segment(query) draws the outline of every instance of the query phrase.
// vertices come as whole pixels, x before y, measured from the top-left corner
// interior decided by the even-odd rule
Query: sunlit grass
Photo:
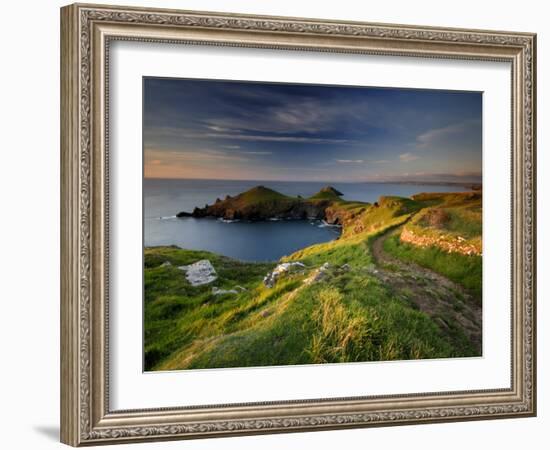
[[[423,194],[411,198],[383,197],[374,205],[336,200],[334,207],[352,214],[353,223],[348,225],[339,239],[310,246],[285,257],[282,261],[301,261],[307,267],[302,271],[282,277],[273,288],[264,287],[262,280],[276,263],[245,263],[207,252],[184,250],[174,247],[158,247],[145,249],[144,272],[145,308],[144,312],[145,370],[258,366],[453,357],[473,355],[474,351],[459,328],[444,334],[433,319],[408,300],[406,288],[397,295],[370,271],[376,264],[370,248],[372,241],[386,230],[407,226],[417,227],[420,231],[459,234],[466,239],[481,239],[481,197],[468,194]],[[412,262],[433,270],[460,284],[481,298],[481,257],[447,253],[435,247],[421,248],[401,242],[397,233],[384,241],[384,250],[401,261]],[[189,264],[207,258],[217,270],[218,278],[213,284],[195,287],[191,286],[178,266]],[[303,282],[326,262],[330,267],[326,277],[315,283]],[[422,221],[429,208],[445,208],[440,221]],[[213,295],[212,286],[225,290],[241,286],[237,294]],[[262,201],[272,193],[261,191]],[[420,285],[426,284],[427,280],[417,280]]]

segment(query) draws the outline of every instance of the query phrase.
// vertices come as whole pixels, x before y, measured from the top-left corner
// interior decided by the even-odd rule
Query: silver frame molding
[[[61,8],[61,436],[62,442],[75,446],[142,441],[320,430],[359,427],[534,416],[536,412],[536,339],[535,330],[536,242],[535,179],[536,34],[526,33],[442,28],[182,11],[76,4]],[[109,45],[114,40],[126,40],[313,51],[504,61],[512,64],[512,185],[512,299],[512,328],[511,385],[509,389],[326,399],[148,410],[113,411],[109,408],[108,367],[108,185],[108,89]]]

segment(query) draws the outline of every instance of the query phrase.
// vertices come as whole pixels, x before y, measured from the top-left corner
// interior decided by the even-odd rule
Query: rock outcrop
[[[300,262],[285,262],[287,263],[282,263],[276,266],[273,271],[269,273],[264,277],[263,282],[265,286],[271,288],[275,285],[277,281],[283,274],[291,272],[303,271],[305,269],[305,265]]]
[[[213,266],[209,260],[200,260],[192,264],[178,267],[182,271],[186,272],[186,278],[189,283],[193,286],[199,286],[211,283],[217,279],[217,274]]]
[[[319,268],[312,272],[310,276],[304,280],[304,284],[313,284],[318,282],[324,279],[328,276],[329,270],[331,266],[329,262],[324,262],[326,263],[322,264]]]
[[[290,197],[263,186],[258,186],[234,197],[228,196],[223,200],[217,199],[215,203],[201,208],[197,207],[191,212],[179,212],[176,216],[180,218],[191,217],[199,218],[210,217],[219,218],[232,221],[237,220],[257,221],[272,220],[313,219],[324,220],[330,224],[339,224],[342,219],[340,215],[336,213],[335,205],[343,201],[339,198],[343,194],[331,186],[325,187],[312,197],[305,199],[301,197]],[[329,208],[332,208],[328,214]]]

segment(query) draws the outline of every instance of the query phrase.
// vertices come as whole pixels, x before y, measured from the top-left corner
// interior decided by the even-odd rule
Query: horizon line
[[[405,179],[369,180],[341,181],[339,180],[298,180],[276,179],[258,179],[236,178],[196,178],[174,177],[145,177],[144,175],[143,180],[179,180],[214,181],[247,181],[270,182],[284,182],[307,183],[315,182],[324,183],[341,183],[345,184],[362,183],[412,183],[417,184],[421,183],[430,184],[482,184],[482,178],[479,180],[437,180],[415,179]]]

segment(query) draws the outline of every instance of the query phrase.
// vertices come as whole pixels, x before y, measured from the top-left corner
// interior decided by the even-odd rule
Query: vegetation
[[[191,216],[196,217],[216,217],[228,220],[264,220],[276,218],[283,219],[301,219],[314,217],[319,219],[336,220],[336,216],[332,218],[327,217],[326,210],[332,206],[349,204],[340,198],[343,194],[330,186],[323,188],[316,194],[306,199],[300,196],[294,197],[284,195],[264,186],[257,186],[234,197],[227,196],[224,200],[218,199],[213,205],[207,205],[203,208],[195,208],[192,213],[184,212],[178,212],[177,217],[183,218]],[[354,206],[367,206],[368,204],[353,201]]]
[[[424,248],[401,242],[398,235],[393,235],[384,242],[384,249],[389,253],[403,260],[415,263],[435,271],[447,277],[453,281],[460,284],[471,291],[481,303],[482,281],[482,260],[481,256],[473,256],[463,255],[459,253],[449,253],[442,250],[435,246]]]
[[[238,315],[244,299],[249,297],[266,272],[272,268],[275,264],[243,263],[208,252],[184,250],[174,247],[145,248],[144,262],[145,328],[145,367],[149,369],[174,352],[200,338],[213,336],[223,331],[223,321],[217,320],[221,317],[228,318]],[[208,259],[214,265],[219,276],[216,284],[221,288],[229,288],[239,285],[248,290],[236,295],[213,296],[211,287],[194,287],[189,284],[179,266],[186,265],[202,259]],[[256,302],[260,303],[262,299],[258,298]]]
[[[481,242],[481,193],[423,194],[411,198],[383,197],[374,205],[342,200],[340,193],[328,190],[317,194],[307,201],[325,201],[330,197],[329,215],[344,224],[340,239],[308,247],[284,258],[281,262],[300,262],[296,269],[282,273],[272,289],[264,285],[262,278],[276,267],[277,263],[245,263],[210,253],[169,247],[146,248],[145,256],[145,370],[231,367],[455,357],[480,355],[480,324],[481,274],[481,256],[446,251],[436,245],[424,247],[401,241],[401,233],[408,228],[423,234],[437,233]],[[219,276],[213,283],[192,287],[179,267],[204,259],[210,260]],[[266,192],[248,191],[246,198],[235,198],[248,204],[268,196],[275,202],[295,200],[265,188]],[[446,281],[442,284],[429,275],[428,268]],[[220,295],[217,289],[229,291]]]
[[[314,195],[310,197],[310,200],[321,199],[325,199],[339,201],[341,196],[343,195],[343,193],[330,186],[329,186],[322,188],[319,192]]]

